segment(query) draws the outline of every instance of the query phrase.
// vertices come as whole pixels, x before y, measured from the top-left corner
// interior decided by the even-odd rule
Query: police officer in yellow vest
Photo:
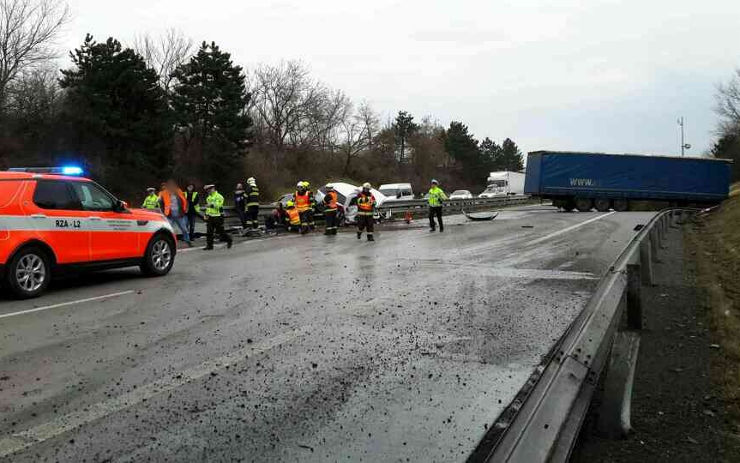
[[[444,232],[444,227],[442,217],[442,209],[443,201],[448,199],[443,190],[440,188],[437,180],[432,179],[431,183],[431,187],[428,193],[429,214],[430,228],[430,232],[435,232],[435,215],[437,218],[440,232]]]
[[[204,250],[213,250],[213,244],[215,232],[219,234],[219,240],[227,242],[227,248],[232,248],[232,238],[225,232],[224,227],[223,209],[224,199],[222,195],[217,191],[214,184],[210,184],[203,187],[207,194],[206,201],[206,207],[204,217],[207,227],[207,244]]]
[[[156,193],[156,188],[147,188],[147,195],[142,205],[142,208],[152,210],[159,210],[159,197]]]

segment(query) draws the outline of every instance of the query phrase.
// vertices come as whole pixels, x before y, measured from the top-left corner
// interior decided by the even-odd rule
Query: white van
[[[487,188],[477,197],[484,198],[490,198],[499,196],[516,195],[522,195],[524,191],[524,186],[525,174],[520,172],[501,171],[497,172],[491,172],[487,180]]]
[[[379,187],[379,191],[386,197],[386,201],[405,200],[409,200],[414,199],[414,194],[410,183],[393,183],[391,184],[384,184]]]

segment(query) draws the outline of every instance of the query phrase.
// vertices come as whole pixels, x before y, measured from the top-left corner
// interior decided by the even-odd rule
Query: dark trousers
[[[243,206],[239,205],[235,205],[235,209],[237,213],[241,224],[243,228],[246,228],[248,224],[248,219],[246,211],[245,211]]]
[[[441,205],[436,207],[429,207],[429,218],[430,226],[431,230],[435,230],[435,223],[434,219],[436,215],[439,226],[440,231],[444,231],[444,227],[442,217],[442,209]]]
[[[247,207],[247,224],[254,228],[258,228],[259,224],[259,205],[251,205]]]
[[[336,209],[332,210],[324,210],[324,214],[326,225],[326,234],[328,235],[332,234],[332,235],[337,233],[337,210]]]
[[[232,242],[232,238],[225,232],[223,224],[224,224],[224,220],[222,216],[218,217],[208,217],[206,222],[207,226],[207,247],[212,248],[214,240],[214,235],[217,234],[219,235],[219,239],[228,243]]]
[[[368,236],[372,236],[374,229],[374,219],[372,215],[362,215],[358,214],[357,217],[358,233],[362,233],[366,228]]]
[[[190,238],[191,240],[195,238],[194,234],[196,215],[195,213],[188,213],[187,215],[188,221],[188,225]]]

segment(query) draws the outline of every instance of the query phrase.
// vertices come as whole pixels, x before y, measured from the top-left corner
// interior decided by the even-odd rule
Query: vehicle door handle
[[[88,218],[92,221],[100,221],[102,217],[92,216]]]
[[[48,217],[44,214],[33,214],[29,217],[36,218],[46,218]]]

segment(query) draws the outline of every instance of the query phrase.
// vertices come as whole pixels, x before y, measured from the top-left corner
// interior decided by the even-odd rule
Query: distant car
[[[390,184],[384,184],[380,185],[379,190],[386,198],[387,201],[409,200],[414,199],[414,194],[410,183],[394,183]]]
[[[455,190],[449,197],[449,199],[473,199],[473,196],[470,191],[466,190]]]
[[[0,211],[0,273],[2,285],[19,298],[37,297],[46,290],[51,279],[66,270],[95,270],[133,266],[139,266],[144,274],[152,276],[166,275],[174,264],[177,240],[172,227],[159,211],[133,209],[91,180],[79,176],[81,168],[68,175],[71,168],[62,169],[59,174],[52,168],[18,169],[14,172],[0,172],[0,197],[3,201]]]
[[[504,196],[507,194],[501,188],[494,186],[490,186],[487,188],[477,196],[480,198],[492,198],[500,196]]]

